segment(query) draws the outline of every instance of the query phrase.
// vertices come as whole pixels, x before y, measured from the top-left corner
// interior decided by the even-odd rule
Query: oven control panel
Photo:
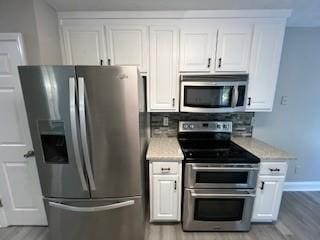
[[[232,131],[232,122],[230,121],[180,121],[179,124],[179,132],[226,132],[231,133]]]

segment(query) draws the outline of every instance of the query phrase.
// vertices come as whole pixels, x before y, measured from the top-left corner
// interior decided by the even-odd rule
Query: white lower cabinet
[[[257,189],[252,218],[252,222],[271,222],[277,220],[280,207],[281,203],[283,189],[287,167],[287,162],[277,163],[272,164],[268,163],[261,163],[260,174],[258,178]]]
[[[150,222],[163,221],[180,221],[181,209],[181,163],[174,163],[174,167],[172,163],[168,164],[164,162],[160,163],[158,162],[152,163],[151,161],[150,166]],[[153,166],[153,164],[157,164],[157,166]],[[158,170],[163,171],[159,173]]]

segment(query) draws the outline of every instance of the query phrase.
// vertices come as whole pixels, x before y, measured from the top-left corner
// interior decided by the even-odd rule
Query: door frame
[[[14,41],[17,43],[18,47],[19,54],[21,58],[22,65],[27,65],[26,55],[25,52],[25,48],[22,33],[0,33],[0,41]],[[0,228],[3,227],[7,227],[8,225],[6,214],[3,207],[1,207],[0,210]],[[1,198],[1,194],[0,192],[0,196]]]

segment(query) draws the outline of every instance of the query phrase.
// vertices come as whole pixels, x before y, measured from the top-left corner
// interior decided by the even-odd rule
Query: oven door
[[[185,168],[185,188],[207,188],[224,189],[235,188],[248,189],[256,187],[257,179],[259,168],[259,164],[215,164],[193,163],[186,163]]]
[[[251,223],[251,218],[255,195],[254,190],[224,190],[220,189],[216,190],[208,189],[185,189],[184,194],[183,219],[183,230],[186,231],[249,231]]]
[[[227,112],[242,111],[245,109],[246,89],[247,88],[246,83],[242,82],[199,82],[181,81],[181,95],[180,110],[183,112],[202,112],[206,113],[211,112]]]

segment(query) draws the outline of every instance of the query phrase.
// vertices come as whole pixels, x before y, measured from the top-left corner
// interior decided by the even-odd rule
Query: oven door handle
[[[200,193],[202,194],[191,192],[191,196],[195,198],[198,197],[205,197],[203,198],[212,197],[234,197],[238,198],[249,197],[255,197],[256,195],[252,193],[244,194],[243,194],[221,193],[214,194],[213,192],[212,194],[206,193]]]
[[[234,172],[235,171],[257,171],[260,169],[257,167],[242,167],[244,168],[238,167],[240,168],[232,167],[196,167],[192,166],[193,171],[194,170],[205,171],[220,171],[225,172],[230,171]]]

